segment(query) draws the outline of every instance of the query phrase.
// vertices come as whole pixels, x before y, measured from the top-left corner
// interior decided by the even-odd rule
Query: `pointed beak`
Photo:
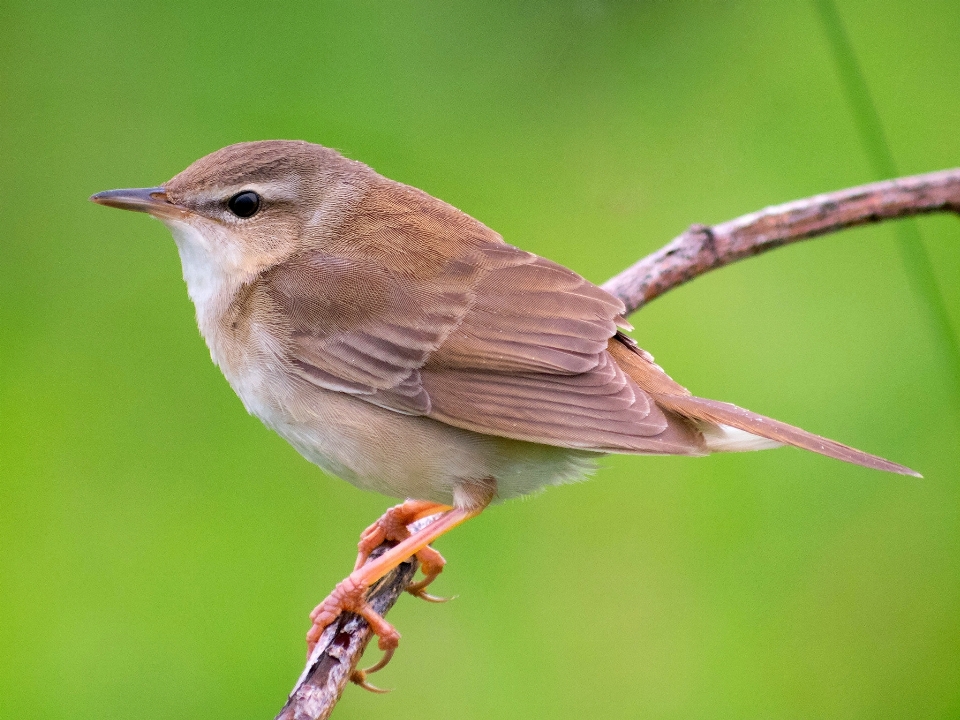
[[[163,187],[123,189],[103,191],[88,198],[93,202],[110,207],[141,212],[145,212],[160,218],[167,217],[182,217],[184,210],[169,200]]]

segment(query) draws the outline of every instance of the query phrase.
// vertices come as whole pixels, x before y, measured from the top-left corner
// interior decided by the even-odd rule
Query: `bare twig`
[[[710,227],[695,225],[661,249],[647,256],[603,285],[604,289],[620,298],[631,313],[670,290],[709,271],[787,244],[863,224],[942,211],[960,212],[960,169],[948,170],[875,183],[821,195],[776,206]]]
[[[861,186],[772,207],[711,227],[696,225],[659,250],[644,258],[602,286],[621,299],[630,313],[670,290],[709,271],[793,242],[826,234],[857,225],[941,211],[960,212],[960,168]],[[356,615],[346,614],[324,632],[286,704],[278,716],[278,720],[322,720],[330,715],[372,635],[367,623]],[[377,612],[384,616],[416,574],[417,562],[413,559],[395,569],[372,588],[368,600]],[[374,552],[374,556],[385,551],[388,546],[382,545]]]

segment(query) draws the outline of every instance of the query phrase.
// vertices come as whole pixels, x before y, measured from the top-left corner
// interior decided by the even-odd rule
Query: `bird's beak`
[[[147,188],[121,189],[104,191],[89,197],[92,202],[111,207],[128,210],[148,213],[159,218],[172,217],[182,217],[184,210],[169,200],[163,187]]]

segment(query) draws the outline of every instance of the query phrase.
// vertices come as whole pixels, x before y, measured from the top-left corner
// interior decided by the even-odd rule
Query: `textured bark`
[[[771,207],[710,227],[696,224],[659,250],[649,255],[604,284],[603,288],[621,299],[631,313],[670,290],[709,271],[787,244],[864,224],[942,211],[960,212],[960,169],[948,170],[869,184]]]
[[[698,224],[604,284],[604,289],[620,298],[631,313],[672,289],[707,272],[778,247],[858,225],[942,211],[960,212],[960,168],[871,184],[820,195],[769,208],[710,227]],[[346,614],[325,631],[277,719],[287,720],[318,720],[330,715],[372,635],[366,622],[354,614]],[[381,615],[386,615],[417,571],[416,559],[400,565],[372,588],[367,599]],[[374,556],[388,549],[385,544],[375,551]],[[430,518],[415,525],[421,528]]]

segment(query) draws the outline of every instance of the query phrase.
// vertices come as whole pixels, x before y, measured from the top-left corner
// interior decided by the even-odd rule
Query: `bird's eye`
[[[228,202],[228,207],[232,213],[241,218],[248,218],[256,214],[260,206],[260,197],[256,192],[250,191],[243,191],[233,196]]]

